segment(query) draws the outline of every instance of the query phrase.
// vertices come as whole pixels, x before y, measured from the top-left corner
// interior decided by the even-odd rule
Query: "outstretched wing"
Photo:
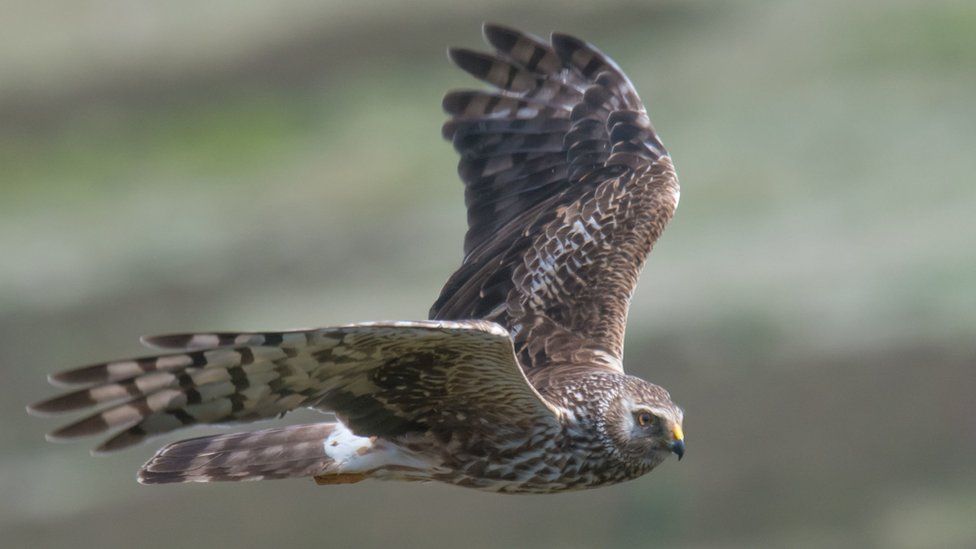
[[[422,321],[356,324],[308,331],[265,333],[171,335],[145,338],[146,344],[163,349],[182,349],[182,352],[139,359],[103,363],[66,371],[50,377],[53,383],[85,386],[72,392],[32,405],[29,411],[44,414],[103,408],[50,434],[50,438],[60,440],[119,431],[95,450],[102,452],[125,448],[150,436],[201,423],[245,422],[274,417],[301,406],[333,411],[358,436],[396,436],[414,432],[448,433],[470,428],[470,417],[498,425],[558,424],[555,412],[527,381],[517,363],[508,331],[495,324],[483,321]]]
[[[675,211],[680,193],[671,159],[656,134],[634,87],[616,64],[592,46],[571,36],[552,34],[551,45],[533,36],[497,25],[485,25],[485,38],[496,50],[489,54],[462,49],[450,49],[451,60],[470,74],[498,88],[494,91],[451,91],[444,99],[444,109],[452,116],[442,131],[461,155],[459,173],[464,182],[469,227],[465,239],[463,264],[448,281],[429,315],[435,319],[483,318],[510,328],[521,364],[528,369],[563,363],[587,363],[621,369],[623,338],[630,298],[648,253]]]

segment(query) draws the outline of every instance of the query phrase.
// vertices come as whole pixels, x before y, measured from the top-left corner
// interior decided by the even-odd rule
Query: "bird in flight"
[[[442,132],[460,154],[458,171],[464,183],[468,220],[463,263],[447,282],[425,321],[372,322],[298,331],[255,333],[199,333],[144,337],[142,343],[163,353],[149,357],[101,363],[52,374],[51,382],[74,390],[28,407],[36,415],[89,410],[89,415],[48,435],[55,441],[111,433],[95,452],[114,452],[156,435],[194,425],[248,422],[273,418],[300,407],[335,413],[335,421],[195,438],[166,445],[139,470],[138,480],[146,484],[312,477],[320,484],[352,483],[367,479],[441,482],[502,493],[547,493],[595,487],[636,478],[654,469],[670,455],[684,456],[683,411],[662,387],[625,373],[622,365],[624,333],[630,299],[648,254],[678,207],[679,188],[671,158],[658,137],[631,82],[613,61],[585,41],[555,32],[548,41],[501,25],[485,24],[484,36],[492,51],[448,50],[455,65],[494,89],[449,91],[442,104],[449,117]]]

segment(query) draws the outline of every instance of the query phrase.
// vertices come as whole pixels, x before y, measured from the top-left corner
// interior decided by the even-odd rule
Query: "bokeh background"
[[[41,3],[3,1],[0,27],[0,544],[4,547],[441,547],[792,546],[973,547],[976,539],[976,7],[970,1],[514,2],[168,1],[53,0]],[[57,422],[27,417],[23,405],[51,394],[43,374],[69,366],[143,353],[136,340],[143,333],[222,329],[281,329],[365,320],[421,318],[459,259],[465,217],[452,147],[440,140],[440,97],[447,88],[476,85],[446,62],[446,45],[479,46],[481,20],[496,20],[543,34],[555,29],[580,34],[611,54],[633,78],[677,164],[683,187],[681,209],[648,264],[632,308],[626,359],[629,371],[665,385],[687,410],[688,455],[637,481],[596,491],[547,497],[506,497],[443,486],[371,483],[325,488],[300,480],[236,485],[143,487],[134,481],[135,469],[164,441],[106,458],[90,458],[85,444],[50,445],[41,436]],[[301,411],[285,419],[299,423],[316,417]]]

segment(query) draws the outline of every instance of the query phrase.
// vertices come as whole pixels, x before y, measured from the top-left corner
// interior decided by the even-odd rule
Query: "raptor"
[[[138,471],[140,483],[210,482],[305,477],[327,485],[372,479],[440,482],[504,493],[547,493],[600,486],[636,478],[659,466],[670,454],[684,455],[683,412],[663,388],[623,372],[624,334],[630,299],[648,255],[678,206],[679,188],[671,158],[658,137],[631,82],[614,62],[587,42],[555,32],[549,41],[500,25],[486,24],[483,32],[491,52],[449,49],[451,61],[492,89],[450,91],[442,101],[449,118],[442,131],[460,155],[459,174],[464,183],[468,220],[463,260],[430,310],[429,320],[363,323],[309,330],[259,333],[198,333],[145,337],[143,342],[161,354],[76,368],[50,376],[53,383],[72,387],[69,392],[29,406],[30,413],[51,415],[86,410],[88,415],[48,435],[55,441],[110,433],[95,452],[113,452],[157,435],[197,424],[226,424],[271,419],[302,406],[335,414],[333,421],[181,440],[164,447]]]

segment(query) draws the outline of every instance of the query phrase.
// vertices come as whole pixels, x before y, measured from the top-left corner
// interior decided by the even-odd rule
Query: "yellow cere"
[[[680,441],[682,441],[684,437],[682,429],[680,425],[676,425],[673,427],[672,434],[674,439]]]

